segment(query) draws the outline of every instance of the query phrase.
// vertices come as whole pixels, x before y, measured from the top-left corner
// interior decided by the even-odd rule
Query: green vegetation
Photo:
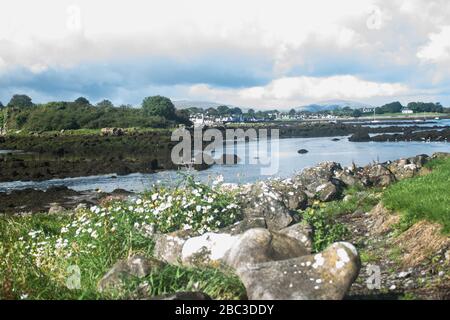
[[[7,129],[11,131],[35,131],[39,132],[46,131],[74,130],[79,129],[96,129],[108,127],[118,127],[127,128],[131,127],[150,128],[163,128],[172,127],[178,124],[190,124],[188,114],[180,110],[176,110],[169,98],[158,96],[145,98],[143,102],[142,108],[136,108],[126,105],[115,107],[109,100],[104,100],[93,106],[86,98],[81,97],[72,102],[60,101],[62,102],[50,102],[43,104],[33,104],[30,97],[23,95],[15,95],[4,109],[8,110],[8,116],[5,120],[3,115],[0,120],[2,122],[7,121]]]
[[[312,207],[305,210],[302,214],[303,219],[311,225],[313,229],[313,250],[317,252],[321,251],[334,242],[342,240],[347,236],[349,231],[343,224],[335,222],[337,215],[326,207],[322,208],[316,208]]]
[[[403,215],[402,220],[399,227],[403,230],[408,228],[417,221],[425,219],[431,221],[439,223],[443,226],[443,233],[450,234],[450,199],[449,195],[450,179],[450,158],[445,159],[436,159],[427,164],[428,168],[432,169],[431,173],[427,175],[401,181],[389,187],[383,194],[383,202],[387,208],[399,212]]]
[[[349,233],[349,231],[343,223],[337,222],[337,217],[360,210],[364,212],[370,210],[379,200],[379,195],[378,190],[374,189],[365,191],[362,191],[357,188],[350,188],[345,191],[346,196],[345,200],[336,201],[325,203],[315,203],[310,207],[303,211],[299,212],[303,219],[313,227],[313,249],[317,252],[322,250],[334,242],[345,240]]]
[[[0,222],[0,298],[63,299],[86,299],[109,298],[108,294],[99,294],[96,289],[97,283],[118,259],[123,259],[134,254],[152,256],[153,244],[151,236],[154,231],[173,231],[180,228],[197,230],[201,233],[234,223],[238,217],[233,194],[221,192],[215,187],[198,183],[186,178],[184,183],[172,189],[155,189],[133,200],[123,201],[113,201],[101,207],[96,206],[76,211],[72,216],[39,214],[25,217],[1,216]],[[147,281],[151,286],[151,294],[159,294],[192,290],[194,286],[218,299],[242,297],[245,291],[235,275],[221,272],[216,270],[168,266],[161,271],[151,274],[138,282]],[[69,266],[79,266],[81,273],[81,290],[70,290],[65,286],[67,277],[71,275]],[[121,293],[124,297],[130,294],[138,284],[134,281],[126,291]]]

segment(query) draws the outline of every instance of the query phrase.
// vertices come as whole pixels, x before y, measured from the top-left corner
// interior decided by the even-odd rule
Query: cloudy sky
[[[2,0],[0,4],[0,102],[7,103],[13,93],[27,93],[36,102],[55,100],[71,100],[82,95],[94,102],[107,98],[116,103],[139,104],[145,96],[160,94],[176,100],[212,101],[242,106],[287,108],[319,101],[342,99],[377,104],[398,100],[405,103],[412,101],[438,101],[450,106],[450,0],[319,0],[311,1],[289,0],[128,0],[124,1],[104,0],[42,0],[38,1]]]

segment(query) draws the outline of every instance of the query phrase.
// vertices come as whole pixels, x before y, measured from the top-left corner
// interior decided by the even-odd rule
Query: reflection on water
[[[279,168],[273,176],[287,177],[298,171],[323,161],[335,161],[347,166],[353,162],[361,166],[374,161],[384,161],[413,156],[419,154],[431,154],[435,152],[450,152],[450,144],[441,142],[426,143],[422,142],[349,142],[346,137],[338,137],[340,141],[331,141],[332,137],[326,138],[294,138],[277,140],[278,148],[272,149],[269,160]],[[40,182],[16,182],[0,183],[0,192],[16,189],[21,189],[30,187],[42,189],[57,185],[64,185],[77,191],[100,189],[106,192],[119,188],[137,192],[148,189],[152,184],[161,182],[174,183],[180,178],[176,171],[168,171],[152,174],[134,174],[113,178],[109,175],[63,179],[58,179]],[[236,153],[244,160],[236,165],[216,165],[207,170],[193,173],[200,179],[204,181],[211,179],[218,175],[223,175],[225,182],[239,182],[244,183],[264,179],[270,177],[261,175],[261,169],[266,166],[258,164],[249,164],[250,160],[257,162],[256,158],[264,158],[258,151],[258,141],[252,141],[248,143],[240,143],[229,149],[223,150],[216,150],[217,155],[223,152],[228,153]],[[308,149],[308,154],[297,154],[298,149]]]

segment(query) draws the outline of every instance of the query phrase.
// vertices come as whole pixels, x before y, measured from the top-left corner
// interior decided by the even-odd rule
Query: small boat
[[[440,118],[438,117],[433,118],[436,120],[440,120]]]

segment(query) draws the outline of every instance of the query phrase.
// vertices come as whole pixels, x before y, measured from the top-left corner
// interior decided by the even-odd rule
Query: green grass
[[[420,220],[426,220],[438,223],[442,225],[444,234],[450,234],[450,158],[444,159],[440,158],[432,161],[426,166],[433,171],[427,175],[401,181],[389,187],[384,193],[382,199],[385,206],[389,209],[398,212],[402,214],[402,220],[399,226],[402,230],[409,228],[412,224]]]
[[[95,299],[128,298],[140,283],[147,281],[151,288],[149,294],[154,295],[184,291],[201,290],[215,299],[237,299],[245,296],[245,289],[237,277],[232,273],[206,268],[188,268],[169,265],[162,270],[136,282],[118,295],[109,293],[103,295],[97,291],[97,283],[109,269],[120,259],[125,259],[136,254],[152,257],[154,241],[142,232],[154,224],[171,231],[187,224],[194,230],[203,230],[207,231],[233,223],[234,219],[228,220],[229,215],[237,211],[231,197],[224,192],[220,194],[208,187],[193,181],[190,189],[186,184],[181,188],[164,191],[159,189],[133,200],[112,202],[102,207],[95,207],[79,210],[70,215],[57,215],[37,214],[25,217],[15,216],[0,216],[0,299]],[[73,273],[68,267],[77,266],[81,273],[81,289],[70,290],[66,285],[68,279]],[[188,198],[193,201],[185,204]],[[191,190],[196,196],[190,196]]]

